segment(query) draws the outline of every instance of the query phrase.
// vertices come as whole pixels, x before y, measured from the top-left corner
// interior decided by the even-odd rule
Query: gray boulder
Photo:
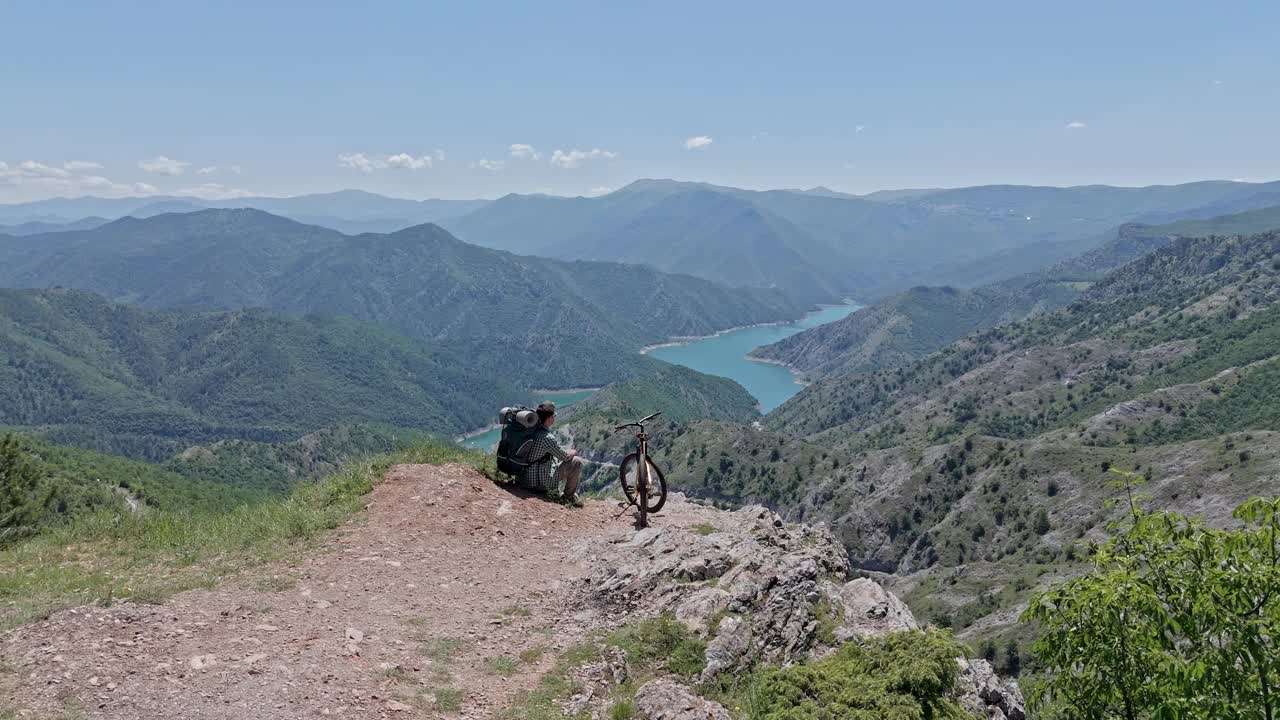
[[[717,703],[701,698],[684,686],[665,680],[653,680],[640,687],[635,694],[635,705],[641,717],[647,720],[731,720],[731,716],[727,709]]]
[[[837,632],[837,640],[844,641],[855,638],[873,637],[895,632],[920,629],[919,625],[906,605],[897,597],[869,578],[858,578],[845,584],[832,594],[834,603],[841,609],[844,624]]]
[[[972,660],[962,661],[961,687],[965,690],[962,702],[966,708],[977,715],[1002,720],[1025,720],[1025,701],[1015,680],[999,678],[989,662],[983,659]]]

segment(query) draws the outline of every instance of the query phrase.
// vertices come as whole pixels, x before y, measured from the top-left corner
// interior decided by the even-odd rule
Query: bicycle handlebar
[[[649,421],[663,414],[661,410],[640,420],[615,426],[615,433],[631,427],[641,427]]]

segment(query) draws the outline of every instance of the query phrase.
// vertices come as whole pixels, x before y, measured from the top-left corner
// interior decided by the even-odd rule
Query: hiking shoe
[[[564,505],[576,508],[584,508],[584,502],[575,494],[561,497],[559,501]]]

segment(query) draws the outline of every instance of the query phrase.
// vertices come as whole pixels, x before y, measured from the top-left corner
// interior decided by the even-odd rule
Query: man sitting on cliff
[[[544,401],[536,407],[540,431],[535,435],[527,457],[541,459],[530,464],[518,481],[518,485],[553,498],[558,497],[566,504],[582,508],[582,503],[575,493],[582,474],[583,462],[574,449],[564,450],[549,429],[555,422],[556,407],[553,401]]]

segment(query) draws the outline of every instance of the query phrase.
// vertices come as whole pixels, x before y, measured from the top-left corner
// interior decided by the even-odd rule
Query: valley
[[[1280,217],[1273,208],[1252,209],[1246,192],[1241,213],[1204,217],[1205,206],[1164,207],[1165,224],[1126,223],[1089,239],[1021,253],[1008,248],[982,272],[996,280],[975,286],[913,286],[859,302],[825,303],[831,292],[864,297],[850,284],[797,293],[760,274],[754,287],[611,261],[543,258],[469,244],[435,224],[357,236],[249,209],[203,208],[87,223],[55,232],[35,223],[1,241],[0,298],[0,427],[18,434],[5,452],[25,459],[31,481],[11,512],[12,536],[32,541],[97,531],[102,518],[190,515],[199,524],[268,510],[371,454],[476,452],[470,463],[487,463],[500,431],[489,424],[500,406],[552,399],[563,409],[555,431],[589,460],[582,488],[602,500],[617,496],[616,464],[634,442],[612,425],[662,409],[651,448],[672,489],[698,505],[728,510],[759,504],[788,522],[822,523],[847,559],[847,569],[899,594],[920,621],[941,627],[1013,673],[1033,665],[1035,630],[1017,620],[1036,593],[1080,575],[1119,519],[1112,468],[1134,474],[1151,509],[1184,511],[1217,528],[1229,525],[1232,507],[1280,492],[1280,418],[1275,411],[1280,291]],[[747,245],[737,253],[764,268],[780,261]],[[49,598],[71,592],[45,577]]]
[[[0,113],[0,720],[1280,720],[1280,178],[1279,3],[943,3],[262,3],[116,3],[4,2],[6,112]]]

